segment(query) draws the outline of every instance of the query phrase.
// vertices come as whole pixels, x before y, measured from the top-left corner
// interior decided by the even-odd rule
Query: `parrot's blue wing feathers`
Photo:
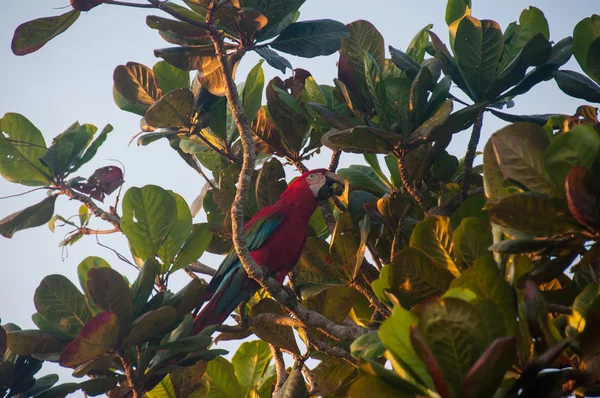
[[[209,290],[217,288],[214,294],[217,294],[224,286],[228,285],[227,280],[234,277],[230,282],[230,286],[231,292],[239,292],[237,289],[243,286],[232,286],[243,282],[239,277],[236,278],[237,271],[242,267],[234,248],[232,249],[225,259],[224,259],[216,273],[211,280],[207,289]],[[280,213],[276,213],[271,216],[262,218],[258,220],[245,230],[246,238],[249,250],[255,250],[261,247],[272,233],[281,223],[283,217]]]

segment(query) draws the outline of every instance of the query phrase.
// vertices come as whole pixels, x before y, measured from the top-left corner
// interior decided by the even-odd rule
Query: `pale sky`
[[[10,45],[14,29],[25,21],[67,12],[68,0],[3,0],[3,22],[0,27],[0,117],[7,112],[22,113],[42,131],[47,143],[74,122],[92,123],[100,129],[109,122],[115,128],[94,160],[80,169],[78,173],[86,178],[97,168],[122,162],[125,166],[125,182],[123,192],[130,187],[156,184],[181,194],[190,205],[202,188],[204,181],[181,160],[164,140],[146,147],[127,146],[131,137],[139,132],[139,116],[118,109],[112,99],[112,76],[114,68],[129,61],[140,62],[150,67],[158,61],[153,54],[154,49],[172,46],[160,38],[157,32],[146,27],[145,20],[148,10],[103,5],[81,16],[70,29],[33,54],[21,57],[11,54]],[[64,259],[58,246],[68,229],[62,228],[53,233],[45,226],[18,232],[11,240],[0,237],[0,266],[4,274],[0,281],[0,315],[2,323],[13,322],[25,329],[34,328],[30,315],[34,313],[33,294],[42,278],[50,274],[65,274],[78,286],[76,268],[80,261],[91,255],[102,257],[131,280],[138,274],[134,269],[121,261],[110,251],[96,244],[95,237],[87,236],[68,249]],[[359,19],[370,20],[385,37],[385,44],[404,50],[415,33],[429,23],[434,23],[433,30],[447,43],[448,34],[444,18],[446,1],[440,0],[406,1],[402,0],[307,0],[301,11],[300,20],[331,18],[346,23]],[[517,20],[522,9],[530,5],[541,8],[550,24],[550,40],[557,41],[570,35],[577,22],[600,11],[598,0],[571,0],[568,4],[554,0],[513,0],[495,1],[474,0],[473,17],[496,20],[504,30],[510,22]],[[548,113],[573,113],[583,101],[570,98],[560,92],[553,81],[547,81],[516,100],[516,107],[507,111],[519,114]],[[287,56],[294,66],[309,70],[319,84],[330,84],[337,75],[337,54],[327,57],[304,59]],[[0,201],[0,218],[38,202],[45,197],[42,191]],[[101,242],[130,258],[124,235],[100,235]],[[489,135],[506,124],[489,113],[485,116],[481,149]],[[61,197],[57,202],[56,213],[67,217],[77,213],[78,204]],[[456,136],[449,150],[460,158],[464,155],[469,133],[463,132]],[[241,82],[259,58],[251,52],[238,67],[237,81]],[[0,179],[0,197],[23,192],[29,188]],[[60,373],[62,383],[68,380],[70,371],[48,363],[41,374]],[[174,291],[190,280],[186,273],[180,272],[169,281]],[[362,162],[360,157],[342,156],[341,167]],[[309,165],[324,166],[330,162],[326,151]],[[206,255],[201,260],[217,268],[221,257]],[[281,73],[264,63],[266,81]],[[108,223],[96,222],[90,226],[102,229],[112,228]],[[581,70],[573,58],[564,68]],[[287,168],[287,178],[297,175],[294,169]],[[115,201],[114,193],[106,201],[106,208]],[[235,349],[231,344],[221,343],[218,348]],[[202,211],[193,222],[202,222]]]

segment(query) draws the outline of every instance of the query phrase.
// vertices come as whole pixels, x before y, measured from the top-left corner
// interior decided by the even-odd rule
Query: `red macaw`
[[[262,209],[249,220],[244,229],[249,250],[256,263],[267,268],[272,276],[281,284],[287,274],[297,264],[306,241],[307,229],[311,217],[317,206],[317,202],[329,198],[332,193],[331,185],[336,182],[343,184],[343,178],[325,169],[315,169],[305,173],[290,184],[275,204]],[[239,304],[248,299],[259,289],[260,285],[249,277],[243,268],[233,248],[223,261],[207,287],[201,302],[209,301],[195,318],[193,334],[197,334],[207,326],[221,324]]]

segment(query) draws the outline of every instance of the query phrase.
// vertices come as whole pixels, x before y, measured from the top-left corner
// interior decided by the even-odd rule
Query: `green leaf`
[[[45,153],[41,156],[40,161],[51,169],[54,175],[62,177],[78,167],[79,162],[83,154],[84,149],[88,146],[97,130],[95,126],[87,124],[81,125],[77,121],[62,133],[54,138],[52,144]]]
[[[262,94],[264,86],[264,73],[262,67],[263,60],[259,60],[256,66],[253,67],[248,74],[244,87],[242,95],[242,103],[248,119],[250,123],[254,120],[258,111],[261,107],[262,98]]]
[[[178,254],[174,264],[170,271],[171,273],[177,270],[185,267],[200,258],[210,243],[213,237],[213,232],[208,224],[202,223],[204,224],[194,224],[192,232],[185,241]]]
[[[443,125],[448,119],[453,109],[453,100],[448,100],[443,102],[431,117],[418,126],[416,130],[410,134],[410,138],[413,139],[429,138],[434,131],[439,127]]]
[[[600,86],[584,75],[574,71],[566,70],[560,70],[553,73],[553,76],[559,88],[566,94],[573,97],[583,99],[590,102],[600,103]]]
[[[581,228],[571,214],[565,201],[557,198],[532,192],[514,194],[502,199],[489,208],[489,212],[491,221],[503,227],[509,228],[535,236],[551,236],[579,231]]]
[[[107,124],[103,129],[100,134],[91,144],[86,150],[79,160],[71,167],[70,171],[71,173],[79,169],[83,165],[92,160],[100,147],[105,141],[109,133],[113,131],[113,125]]]
[[[454,244],[452,238],[452,231],[449,218],[437,216],[429,216],[423,221],[418,223],[414,229],[410,239],[410,247],[419,249],[430,257],[437,266],[443,270],[449,271],[453,276],[459,276],[460,272],[457,267],[453,259],[454,249]]]
[[[40,393],[51,388],[59,380],[59,376],[56,374],[49,374],[42,377],[36,378],[34,386],[28,390],[27,389],[27,394],[31,396],[35,396]]]
[[[161,97],[157,102],[148,109],[145,115],[145,119],[148,124],[154,127],[190,127],[193,108],[194,96],[190,89],[186,88],[182,88],[170,92]]]
[[[120,65],[115,68],[113,75],[114,86],[117,92],[128,102],[145,110],[151,107],[162,95],[162,91],[157,84],[153,70],[141,64],[134,62],[129,62],[125,65]]]
[[[482,222],[479,218],[474,217],[470,217],[462,220],[461,224],[454,232],[453,236],[455,256],[463,262],[470,266],[474,261],[483,256],[489,254],[488,247],[492,244],[493,240],[492,235],[487,225]]]
[[[475,97],[470,91],[463,77],[460,72],[459,67],[446,46],[435,33],[428,31],[435,53],[435,58],[441,63],[442,69],[445,75],[450,77],[455,84],[471,98]]]
[[[390,192],[389,188],[384,184],[370,167],[361,165],[352,165],[348,168],[340,169],[336,172],[355,186],[382,195]]]
[[[255,189],[258,207],[263,208],[275,204],[287,187],[287,184],[285,180],[285,172],[281,163],[277,159],[273,158],[266,162],[265,162],[258,175]]]
[[[351,354],[356,358],[372,359],[376,359],[383,356],[385,349],[386,349],[379,337],[378,331],[372,331],[358,337],[350,346],[351,350]]]
[[[412,83],[409,95],[409,102],[408,106],[409,112],[409,123],[410,121],[409,131],[416,129],[423,121],[425,113],[427,109],[427,102],[428,92],[432,87],[433,78],[431,72],[427,67],[423,66],[420,70]]]
[[[473,397],[492,396],[497,390],[500,384],[504,378],[505,372],[509,370],[516,360],[517,351],[514,337],[503,337],[495,340],[485,351],[472,367],[462,383],[460,395],[468,398]]]
[[[63,32],[71,26],[76,21],[80,14],[78,10],[72,10],[59,16],[41,18],[24,23],[18,26],[15,30],[11,45],[11,49],[15,55],[25,55],[36,51],[45,45],[49,41]]]
[[[479,312],[470,304],[462,300],[453,298],[447,298],[429,301],[415,308],[414,312],[419,320],[418,326],[421,331],[427,344],[441,368],[446,379],[453,390],[458,391],[463,380],[472,366],[482,353],[489,343],[488,338],[485,334],[485,324]]]
[[[243,398],[245,394],[237,380],[233,365],[225,359],[221,357],[218,357],[209,362],[206,371],[206,376],[210,383],[210,392],[208,396],[210,398]]]
[[[54,354],[62,352],[69,342],[65,340],[62,336],[43,331],[35,330],[15,330],[6,334],[6,345],[12,354],[22,355],[26,356],[35,355]]]
[[[312,374],[319,388],[319,393],[325,396],[335,392],[339,389],[356,370],[356,368],[344,360],[338,359],[330,359],[320,363],[312,370]]]
[[[573,53],[577,61],[581,67],[586,73],[600,84],[600,76],[592,72],[598,66],[588,62],[591,51],[597,51],[597,47],[592,46],[600,36],[600,16],[595,14],[590,17],[581,20],[575,27],[573,31]]]
[[[360,109],[366,112],[372,110],[373,104],[366,82],[363,55],[366,52],[371,55],[381,70],[384,70],[385,50],[383,37],[379,31],[370,22],[363,20],[358,20],[346,25],[350,36],[342,40],[340,60],[338,67],[338,74],[341,81],[347,86],[353,94]]]
[[[86,284],[88,291],[96,306],[102,310],[115,314],[118,318],[121,327],[121,331],[125,333],[133,315],[133,303],[128,284],[123,276],[119,273],[111,268],[102,267],[100,268],[93,268],[88,271],[88,277]]]
[[[382,71],[377,62],[369,53],[363,51],[363,57],[365,73],[365,79],[368,91],[373,101],[375,109],[379,118],[381,126],[386,129],[390,129],[391,125],[389,118],[392,115],[388,115],[386,108],[388,102],[385,83],[382,75]]]
[[[252,332],[255,333],[257,337],[278,347],[298,354],[300,352],[296,342],[292,327],[268,323],[256,325],[251,327]],[[253,305],[249,312],[250,316],[255,316],[264,313],[274,313],[285,317],[288,313],[277,303],[271,299],[267,298],[259,301],[257,304]]]
[[[503,51],[504,43],[502,32],[499,25],[495,21],[487,20],[480,21],[470,16],[465,16],[458,24],[454,48],[457,60],[466,82],[478,100],[484,99],[488,89],[496,77],[496,71]]]
[[[131,244],[136,256],[144,260],[156,254],[165,239],[177,221],[177,204],[175,198],[167,191],[157,186],[149,185],[142,188],[133,187],[128,190],[123,199],[123,214],[121,227]]]
[[[181,338],[161,344],[157,349],[170,351],[174,353],[187,353],[197,351],[205,350],[212,343],[212,339],[208,336],[199,334],[193,336]]]
[[[410,331],[411,325],[417,324],[418,320],[415,315],[401,307],[395,306],[391,316],[383,322],[378,332],[380,339],[387,349],[392,352],[394,356],[404,371],[400,376],[409,380],[413,379],[422,385],[432,388],[433,382],[429,374],[425,365],[417,355],[410,341]]]
[[[131,295],[133,302],[133,313],[134,317],[139,316],[143,311],[148,301],[148,299],[153,289],[156,276],[160,273],[160,265],[155,258],[148,258],[141,267],[138,276],[131,287]]]
[[[244,6],[254,8],[258,10],[268,18],[268,23],[262,30],[257,33],[257,37],[258,41],[264,41],[276,35],[297,18],[296,14],[299,14],[297,10],[301,7],[305,0],[289,0],[284,2],[271,0],[244,0]]]
[[[267,61],[268,64],[276,69],[280,70],[283,73],[285,73],[286,69],[293,69],[291,63],[286,59],[278,54],[278,53],[267,47],[259,47],[253,49],[254,51]]]
[[[237,350],[232,359],[232,361],[239,384],[241,388],[249,393],[258,390],[260,381],[266,373],[272,358],[272,354],[269,348],[269,344],[265,341],[257,340],[242,343]]]
[[[89,320],[81,330],[76,338],[65,348],[60,356],[59,363],[61,366],[74,368],[116,347],[120,330],[118,322],[117,315],[111,312],[104,312]]]
[[[445,18],[446,23],[450,26],[454,22],[466,16],[471,16],[471,0],[448,0],[446,7]]]
[[[498,165],[502,172],[503,178],[517,181],[532,191],[554,195],[562,196],[562,190],[558,190],[552,186],[550,176],[544,165],[545,152],[550,144],[548,136],[542,127],[534,124],[526,123],[515,123],[496,132],[490,138]]]
[[[6,113],[0,121],[0,174],[9,181],[30,186],[40,186],[47,185],[51,179],[51,173],[49,169],[38,160],[46,151],[46,144],[42,134],[30,121],[20,114],[12,113]]]
[[[451,283],[451,288],[461,288],[470,290],[479,297],[493,301],[503,314],[507,332],[511,334],[515,333],[516,325],[516,317],[514,297],[513,292],[510,286],[502,276],[496,264],[490,256],[487,256],[478,258],[470,268],[464,271],[462,275]]]
[[[419,329],[416,325],[411,325],[410,330],[410,340],[417,354],[424,362],[429,374],[431,375],[435,388],[440,395],[444,397],[450,396],[448,382],[438,362]]]
[[[281,387],[279,396],[283,398],[303,398],[308,396],[307,388],[302,373],[302,366],[295,365],[291,371],[282,387]]]
[[[341,39],[349,37],[348,29],[340,22],[329,19],[320,19],[322,20],[306,21],[292,23],[285,28],[269,45],[275,49],[286,53],[306,58],[310,58],[322,55],[329,55],[339,50],[341,46]]]
[[[169,378],[178,397],[203,398],[209,395],[210,387],[209,382],[203,378],[206,367],[206,363],[202,361],[198,361],[195,365],[183,367],[185,368],[179,367],[174,371],[169,374]]]
[[[324,275],[315,274],[305,270],[299,270],[296,275],[297,289],[300,297],[305,300],[315,296],[324,291],[330,288],[338,286],[347,286],[348,282],[344,280]]]
[[[35,292],[34,299],[35,307],[38,312],[47,322],[56,327],[61,331],[73,336],[77,335],[82,326],[86,324],[91,317],[83,294],[65,276],[59,275],[49,275],[44,278]]]
[[[163,273],[168,268],[173,261],[174,258],[192,232],[192,218],[189,207],[185,200],[179,195],[173,192],[170,192],[176,201],[177,212],[176,216],[177,220],[169,232],[158,251],[158,257],[162,260],[164,268]]]
[[[362,398],[367,396],[371,398],[385,398],[389,397],[406,398],[412,397],[415,395],[401,391],[386,383],[381,378],[374,376],[366,375],[360,377],[355,381],[352,384],[347,392],[349,398]]]
[[[483,175],[485,192],[487,199],[491,202],[495,202],[513,193],[522,191],[504,177],[503,173],[498,163],[496,155],[492,141],[489,139],[484,148],[484,163],[483,161],[484,171]]]
[[[357,153],[387,154],[393,150],[400,142],[402,138],[400,135],[392,133],[372,127],[360,126],[340,131],[331,131],[322,136],[322,144],[334,150],[340,149],[346,152]]]
[[[554,138],[546,151],[544,159],[545,167],[557,189],[561,189],[564,187],[567,175],[572,168],[576,166],[582,166],[591,170],[594,163],[600,152],[600,135],[591,125],[579,124],[569,131],[561,134]]]
[[[177,317],[177,312],[173,307],[165,306],[156,310],[145,313],[134,321],[128,334],[123,341],[124,346],[133,346],[149,340],[162,334],[173,324]]]
[[[407,47],[406,53],[409,56],[419,64],[423,64],[425,54],[427,45],[429,44],[428,40],[429,36],[428,31],[433,28],[433,24],[429,24],[416,33]]]
[[[7,238],[12,238],[15,232],[26,229],[40,226],[46,224],[52,217],[54,213],[54,207],[57,196],[53,195],[46,198],[40,202],[34,205],[12,214],[0,220],[0,234]]]
[[[152,390],[146,392],[146,395],[150,398],[177,398],[177,396],[170,378],[170,375],[166,375]]]
[[[546,39],[549,39],[549,30],[548,23],[542,11],[535,7],[531,6],[527,9],[523,10],[519,18],[519,24],[513,23],[506,29],[505,36],[505,48],[500,63],[498,67],[499,75],[503,74],[510,64],[518,55],[528,42],[536,35],[541,33]]]
[[[88,273],[91,269],[96,268],[110,268],[110,266],[104,259],[97,257],[89,256],[80,263],[77,268],[77,272],[80,285],[83,290],[88,306],[90,310],[94,316],[102,312],[94,303],[93,299],[90,294],[86,282],[88,279]]]
[[[405,72],[408,77],[413,81],[421,67],[414,59],[407,54],[391,46],[389,46],[391,57],[392,62],[401,70]]]
[[[451,273],[435,264],[425,253],[420,250],[411,247],[403,249],[399,252],[393,263],[389,265],[388,278],[391,292],[396,295],[402,304],[407,307],[415,305],[430,297],[442,295],[449,287],[454,277]]]
[[[190,77],[189,72],[175,67],[165,61],[160,61],[153,66],[153,71],[157,85],[163,93],[167,93],[171,91],[183,88],[190,88]]]

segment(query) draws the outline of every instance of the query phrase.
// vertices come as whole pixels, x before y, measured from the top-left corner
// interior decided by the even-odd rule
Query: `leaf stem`
[[[469,178],[472,172],[473,168],[473,164],[476,154],[477,148],[480,138],[483,120],[484,108],[478,112],[473,127],[472,133],[469,141],[467,150],[464,161],[464,175],[463,180],[461,183],[460,197],[462,202],[466,197],[469,186]]]

